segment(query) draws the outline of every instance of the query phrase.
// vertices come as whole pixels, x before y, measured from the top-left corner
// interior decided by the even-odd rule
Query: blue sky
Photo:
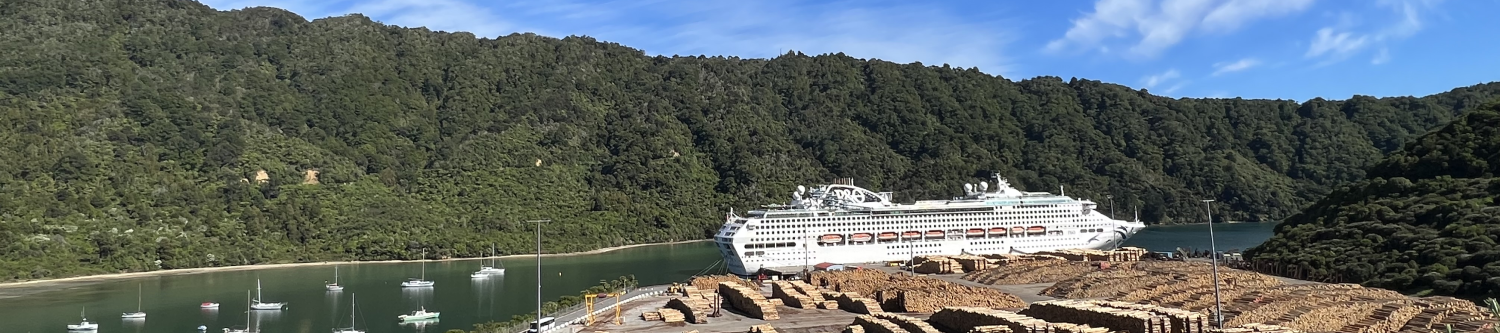
[[[1040,76],[1079,77],[1121,84],[1172,97],[1233,97],[1307,100],[1316,97],[1343,99],[1355,94],[1379,96],[1426,95],[1500,79],[1500,19],[1500,0],[1108,0],[1086,1],[954,1],[925,3],[914,1],[727,1],[657,0],[634,1],[351,0],[313,1],[277,0],[204,0],[206,4],[222,11],[260,5],[287,9],[310,19],[359,13],[388,24],[448,31],[467,31],[486,38],[527,31],[549,36],[584,35],[637,48],[653,55],[726,55],[765,59],[793,49],[811,55],[839,52],[855,57],[973,68],[1014,80]]]

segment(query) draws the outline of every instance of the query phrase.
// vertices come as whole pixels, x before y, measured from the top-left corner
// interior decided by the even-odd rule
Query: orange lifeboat
[[[997,228],[993,228],[989,229],[989,233],[993,235],[1001,235],[1006,234],[1006,229],[1002,227],[995,227]]]
[[[1017,226],[1011,228],[1011,233],[1015,234],[1019,234],[1025,232],[1026,229],[1023,227]]]
[[[893,240],[898,238],[898,237],[897,233],[893,232],[883,232],[879,234],[878,239],[881,240]]]
[[[945,233],[945,232],[937,230],[927,231],[926,236],[930,238],[939,238],[944,237]]]
[[[916,231],[908,231],[903,233],[903,238],[916,238],[920,237],[920,232]]]
[[[1041,233],[1045,232],[1046,228],[1041,226],[1035,226],[1028,228],[1027,232],[1030,233]]]
[[[966,234],[969,236],[982,236],[986,233],[983,229],[979,229],[975,228],[977,229],[971,229],[967,230]]]
[[[820,242],[825,243],[835,243],[840,242],[843,238],[843,236],[836,234],[828,234],[820,237]]]
[[[850,241],[857,242],[867,242],[873,239],[872,234],[866,233],[859,233],[850,236]]]

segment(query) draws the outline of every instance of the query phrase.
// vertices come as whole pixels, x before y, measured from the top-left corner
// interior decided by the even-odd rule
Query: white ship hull
[[[1144,227],[1144,223],[1114,220],[1094,210],[1094,202],[1040,192],[1021,192],[1011,188],[1001,179],[996,192],[966,189],[966,196],[952,200],[921,201],[915,204],[891,204],[888,193],[876,193],[849,185],[826,185],[812,193],[814,197],[803,201],[799,191],[791,206],[777,206],[765,211],[753,211],[746,217],[730,216],[714,238],[730,272],[740,275],[754,275],[762,269],[774,269],[784,272],[823,263],[851,264],[905,261],[915,256],[974,254],[1020,254],[1063,249],[1114,249]],[[858,194],[835,193],[845,191]]]

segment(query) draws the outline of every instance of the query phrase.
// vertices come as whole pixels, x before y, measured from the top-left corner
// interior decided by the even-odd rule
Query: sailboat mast
[[[355,317],[354,319],[355,313],[354,315],[355,307],[354,303],[355,301],[354,295],[351,291],[351,326],[349,327],[353,328],[355,323]]]
[[[141,312],[142,296],[142,287],[139,283],[138,286],[138,307],[137,312]]]

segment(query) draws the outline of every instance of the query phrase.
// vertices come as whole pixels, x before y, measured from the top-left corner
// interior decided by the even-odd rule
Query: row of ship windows
[[[1065,209],[1048,209],[1040,210],[1003,211],[964,213],[928,214],[917,213],[910,215],[900,215],[882,216],[882,218],[908,220],[916,218],[957,217],[980,216],[991,216],[1000,215],[1003,217],[1017,215],[1033,216],[1037,214],[1054,214],[1077,215],[1081,214],[1083,210]],[[805,222],[825,222],[848,221],[860,219],[869,219],[876,216],[870,215],[823,217],[813,218],[771,218],[762,220],[762,222],[770,224],[779,224]]]
[[[873,222],[851,222],[829,223],[800,223],[797,225],[778,225],[778,223],[766,222],[769,225],[760,225],[758,229],[778,229],[801,228],[822,228],[822,226],[841,226],[864,225],[912,225],[912,223],[933,222],[972,222],[980,222],[980,220],[999,220],[1006,225],[1023,225],[1023,222],[1007,222],[1007,220],[1038,219],[1067,219],[1067,217],[1080,217],[1076,214],[1037,214],[1037,216],[1012,216],[990,217],[965,217],[965,219],[954,219],[912,220],[908,219],[898,220],[873,220]],[[965,226],[981,226],[970,223]]]
[[[976,227],[989,227],[989,224],[977,223],[971,223],[967,224],[949,224],[933,226],[927,228],[953,228]],[[759,231],[758,234],[806,234],[809,230],[802,230]],[[820,231],[823,232],[857,232],[864,231],[869,228],[837,228]],[[1061,228],[1076,227],[1081,227],[1085,228],[1102,226],[1097,224],[1081,224],[1070,226],[1064,226]],[[1105,229],[1084,229],[1079,232],[1103,232]],[[1015,226],[1025,226],[1025,224],[1017,223],[1000,223],[1000,225]],[[892,227],[877,227],[874,229],[883,230],[888,230],[900,229]],[[766,240],[774,240],[769,238],[757,238],[757,240],[763,239]],[[784,239],[795,239],[795,237],[781,238]]]
[[[796,247],[796,242],[782,242],[780,243],[753,243],[742,245],[746,249],[781,248]],[[904,243],[897,245],[887,245],[886,248],[891,249],[903,249],[912,246],[919,248],[941,246],[941,243],[915,244]],[[1012,242],[1025,243],[1054,240],[1055,238],[1047,239],[1023,239],[1011,240]],[[1001,244],[1005,241],[974,241],[968,243],[972,245],[983,244]],[[841,246],[845,244],[834,243],[832,244],[823,243],[819,243],[819,246]],[[730,246],[726,244],[719,244],[722,249],[729,250]]]

